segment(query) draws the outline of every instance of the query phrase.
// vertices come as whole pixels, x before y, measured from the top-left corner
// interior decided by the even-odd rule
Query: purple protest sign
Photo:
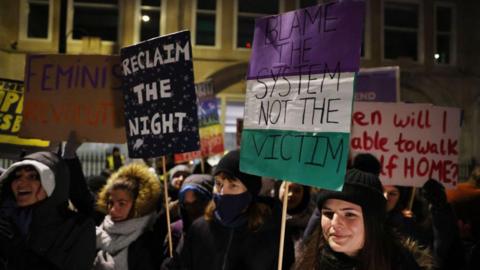
[[[352,1],[340,1],[293,11],[279,15],[264,17],[256,20],[252,55],[248,72],[248,79],[296,75],[303,74],[321,74],[329,72],[356,72],[359,68],[365,2],[361,0]]]
[[[399,101],[399,67],[383,67],[379,68],[361,69],[356,78],[355,101],[365,101],[388,102],[395,102]]]

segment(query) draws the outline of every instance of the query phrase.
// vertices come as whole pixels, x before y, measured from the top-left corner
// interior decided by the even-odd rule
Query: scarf
[[[120,222],[113,222],[108,214],[102,224],[96,229],[97,241],[97,246],[98,252],[94,262],[94,269],[99,270],[128,270],[128,246],[138,238],[155,219],[156,215],[155,214],[151,214],[142,217],[130,219]]]
[[[326,244],[321,253],[321,255],[317,269],[326,270],[357,270],[357,262],[354,258],[350,258],[350,257],[344,254],[335,252]]]

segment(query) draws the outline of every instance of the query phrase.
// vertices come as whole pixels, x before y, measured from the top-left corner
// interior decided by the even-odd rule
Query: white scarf
[[[113,222],[108,214],[102,224],[98,227],[96,227],[96,245],[99,250],[95,260],[93,269],[98,270],[128,270],[128,246],[138,238],[152,222],[156,216],[153,212],[152,214],[137,218],[130,219],[120,222]]]

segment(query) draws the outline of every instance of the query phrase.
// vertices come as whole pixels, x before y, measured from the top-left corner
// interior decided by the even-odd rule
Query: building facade
[[[59,53],[60,30],[64,24],[66,31],[66,54],[118,54],[120,48],[157,36],[187,29],[191,29],[196,82],[212,80],[222,105],[222,120],[226,130],[226,145],[234,145],[236,118],[242,116],[245,88],[245,75],[250,55],[255,18],[287,11],[325,1],[309,0],[97,0],[0,0],[0,78],[23,80],[26,53]],[[467,164],[473,158],[480,161],[480,74],[480,54],[478,50],[480,43],[480,2],[473,0],[366,0],[367,4],[361,67],[400,66],[401,74],[401,100],[407,102],[430,103],[441,106],[459,107],[463,109],[463,123],[460,148],[461,154],[460,163]],[[62,16],[62,5],[66,5],[66,15]]]

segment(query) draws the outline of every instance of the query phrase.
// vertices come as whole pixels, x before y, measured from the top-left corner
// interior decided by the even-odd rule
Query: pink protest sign
[[[460,127],[460,109],[456,108],[440,107],[427,104],[416,104],[355,102],[352,119],[353,125],[351,137],[352,156],[361,153],[370,153],[376,156],[382,164],[382,172],[380,177],[383,183],[389,185],[414,186],[420,187],[430,178],[437,179],[448,188],[456,185],[458,181],[458,166]]]

